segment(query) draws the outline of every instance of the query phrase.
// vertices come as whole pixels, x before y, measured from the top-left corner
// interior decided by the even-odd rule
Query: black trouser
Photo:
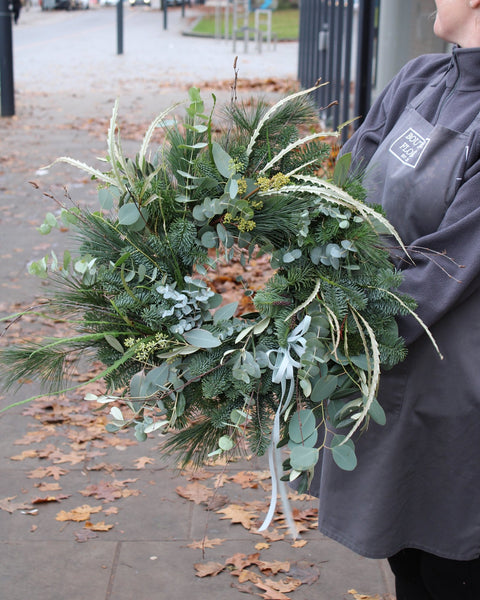
[[[442,558],[420,550],[412,549],[405,549],[388,559],[392,570],[395,576],[395,581],[397,600],[480,600],[480,558],[469,561],[459,561]]]

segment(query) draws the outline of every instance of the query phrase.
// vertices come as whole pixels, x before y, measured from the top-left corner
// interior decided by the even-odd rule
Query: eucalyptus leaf
[[[233,162],[231,156],[216,142],[212,142],[212,152],[215,165],[219,172],[223,177],[228,178],[232,175],[232,166]]]
[[[303,446],[296,446],[291,450],[290,457],[290,461],[292,468],[298,471],[306,471],[313,468],[318,461],[319,455],[319,450],[316,448],[307,447]]]
[[[219,322],[228,320],[232,318],[235,314],[237,310],[238,306],[238,301],[236,301],[223,306],[217,309],[213,316],[213,320],[214,324],[218,324]]]
[[[232,439],[228,436],[221,436],[219,440],[218,444],[221,450],[225,451],[229,451],[230,450],[234,447],[234,443]]]
[[[118,218],[119,224],[127,226],[135,224],[141,217],[141,215],[136,205],[132,203],[127,203],[120,207],[118,211]]]
[[[328,398],[332,395],[336,388],[338,383],[338,377],[329,373],[328,375],[319,378],[319,379],[315,384],[312,391],[311,396],[311,400],[316,403],[320,403]]]
[[[377,399],[374,399],[371,404],[368,412],[372,419],[378,424],[382,426],[386,424],[386,415],[384,410],[380,404]]]
[[[350,471],[354,470],[357,464],[357,459],[355,453],[354,443],[351,439],[342,444],[342,443],[346,436],[335,435],[332,441],[332,455],[335,462],[342,470]]]
[[[217,347],[221,345],[221,341],[207,330],[199,328],[200,329],[193,329],[184,333],[183,336],[187,342],[193,346],[200,348],[212,348]]]
[[[290,439],[299,444],[305,439],[312,435],[316,430],[316,420],[313,411],[309,409],[303,409],[296,412],[292,417],[289,424],[289,435]]]

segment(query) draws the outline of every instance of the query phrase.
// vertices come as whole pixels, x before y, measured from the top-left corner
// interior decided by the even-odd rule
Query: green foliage
[[[135,159],[124,158],[114,110],[108,136],[109,171],[104,173],[69,158],[61,159],[86,171],[100,182],[98,212],[65,208],[61,218],[73,229],[77,250],[60,264],[54,257],[40,261],[32,270],[55,283],[45,314],[68,317],[77,331],[71,338],[8,347],[0,352],[1,377],[8,388],[22,378],[36,377],[52,391],[59,390],[73,357],[102,362],[108,393],[117,391],[130,412],[113,411],[112,431],[130,426],[140,440],[158,429],[167,434],[166,449],[198,464],[216,455],[244,450],[262,455],[272,440],[272,417],[282,411],[280,432],[291,453],[286,475],[307,482],[324,436],[319,430],[332,424],[347,432],[333,444],[333,456],[342,468],[353,469],[355,458],[351,435],[372,418],[382,422],[382,411],[375,399],[381,365],[387,369],[405,358],[406,351],[394,318],[415,308],[411,299],[395,294],[402,278],[391,263],[381,235],[392,230],[377,208],[362,204],[363,192],[360,179],[349,172],[349,157],[340,158],[331,183],[315,175],[329,155],[329,148],[321,141],[315,108],[300,91],[271,107],[264,103],[228,107],[229,126],[214,139],[212,116],[206,115],[198,90],[191,88],[184,121],[166,122],[167,110],[150,127]],[[220,306],[223,299],[209,287],[209,272],[220,260],[229,263],[241,252],[242,265],[256,252],[268,254],[275,273],[253,297],[256,312],[238,315],[238,302]],[[165,128],[167,142],[149,163],[146,158],[150,137],[158,124]],[[58,225],[56,217],[47,214],[42,233]]]

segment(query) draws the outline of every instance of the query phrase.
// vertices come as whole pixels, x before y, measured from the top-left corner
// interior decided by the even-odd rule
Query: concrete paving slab
[[[183,600],[193,594],[197,600],[209,600],[213,598],[245,598],[245,594],[233,586],[238,584],[238,579],[230,574],[231,569],[226,569],[216,576],[200,578],[195,575],[193,564],[207,562],[225,563],[229,558],[238,553],[249,555],[257,553],[253,543],[245,540],[226,542],[212,549],[207,549],[204,557],[200,551],[162,542],[141,543],[129,541],[121,544],[112,595],[115,600],[129,600],[139,593],[146,594],[148,590],[170,600]],[[332,551],[328,543],[322,553],[319,541],[309,552],[302,548],[293,551],[289,543],[275,544],[275,551],[260,551],[260,559],[266,561],[290,561],[291,565],[302,567],[319,566],[319,578],[310,585],[302,585],[291,595],[297,600],[351,600],[348,590],[353,589],[366,594],[385,594],[386,586],[381,568],[377,561],[368,561],[345,551],[339,546],[338,552]],[[349,561],[349,576],[345,577],[345,560]],[[258,588],[252,588],[251,593],[259,592]]]
[[[100,543],[89,545],[87,552],[84,545],[73,542],[60,542],[53,544],[45,542],[0,543],[0,577],[2,597],[9,600],[81,600],[105,600],[115,554],[116,543]]]

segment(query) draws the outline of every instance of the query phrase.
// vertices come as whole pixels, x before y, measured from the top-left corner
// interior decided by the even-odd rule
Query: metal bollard
[[[9,0],[0,0],[0,96],[1,116],[11,116],[15,115],[14,100],[13,56],[12,31],[12,13]]]

